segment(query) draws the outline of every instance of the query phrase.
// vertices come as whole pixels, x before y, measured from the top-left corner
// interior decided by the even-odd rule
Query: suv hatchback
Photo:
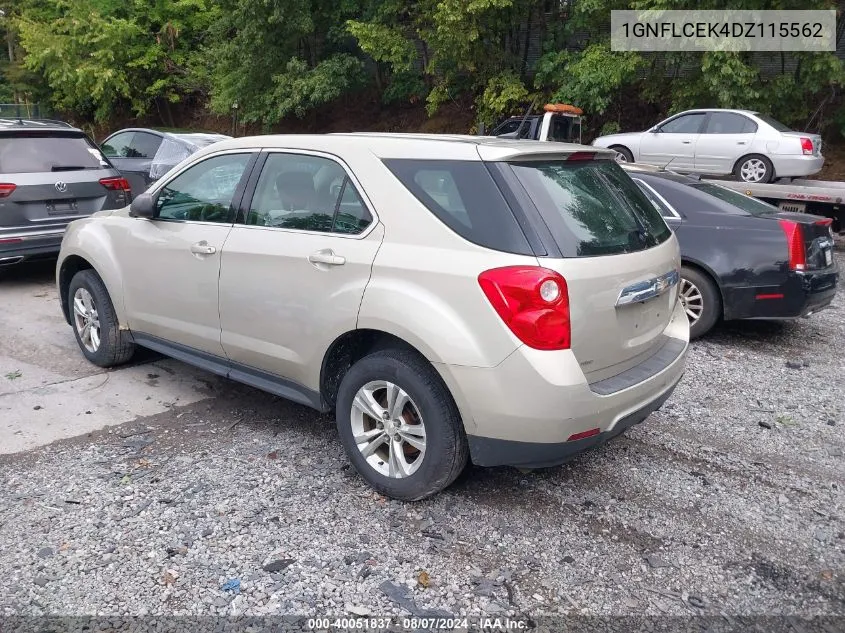
[[[678,300],[679,244],[654,207],[606,151],[571,145],[457,136],[347,134],[318,136],[267,136],[224,141],[195,154],[125,208],[73,223],[64,238],[56,274],[62,307],[85,357],[106,368],[129,360],[137,344],[323,411],[335,411],[339,434],[352,464],[375,489],[397,499],[418,500],[449,486],[468,462],[529,468],[555,465],[643,420],[668,398],[683,373],[690,326]]]
[[[118,209],[129,203],[129,185],[81,130],[57,121],[13,119],[0,119],[0,265],[15,264],[32,257],[54,255],[59,251],[63,232],[70,221],[104,209]]]

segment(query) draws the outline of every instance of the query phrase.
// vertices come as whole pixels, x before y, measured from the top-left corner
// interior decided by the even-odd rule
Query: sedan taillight
[[[782,219],[778,221],[786,236],[787,240],[789,259],[789,266],[790,270],[805,270],[806,266],[806,255],[801,226],[795,222]]]
[[[99,183],[107,189],[114,191],[124,191],[128,193],[131,190],[130,185],[126,179],[122,177],[115,177],[111,178],[104,178],[99,180]]]
[[[13,193],[16,188],[16,185],[11,183],[0,183],[0,198],[4,198],[8,197]]]
[[[520,341],[533,348],[543,350],[561,350],[570,348],[571,334],[568,288],[564,277],[555,271],[537,266],[510,266],[485,271],[479,275],[478,281],[485,295],[499,316]]]
[[[802,150],[804,155],[809,155],[813,154],[814,149],[812,140],[809,138],[801,137],[800,142],[801,140],[801,144]]]

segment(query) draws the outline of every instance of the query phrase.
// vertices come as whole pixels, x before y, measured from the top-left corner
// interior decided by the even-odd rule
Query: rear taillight
[[[803,154],[807,155],[812,154],[814,149],[812,140],[809,138],[801,137],[800,142],[801,140],[801,145]]]
[[[11,183],[0,183],[0,198],[5,198],[9,196],[13,193],[16,188],[16,185]]]
[[[795,222],[782,219],[778,221],[786,236],[789,256],[789,266],[790,270],[804,270],[806,267],[806,255],[801,226]]]
[[[824,226],[831,226],[833,221],[831,218],[823,218],[825,219],[821,219],[814,222],[815,225]]]
[[[524,343],[530,347],[542,350],[570,349],[571,335],[568,289],[565,279],[555,271],[536,266],[511,266],[489,270],[479,274],[478,281],[484,293],[497,313],[513,333]]]
[[[113,178],[106,178],[100,179],[99,183],[107,189],[109,190],[116,191],[121,190],[126,192],[130,192],[130,185],[126,179],[122,177],[115,177]]]

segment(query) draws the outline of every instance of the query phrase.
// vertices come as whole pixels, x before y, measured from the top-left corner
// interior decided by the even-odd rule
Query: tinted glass
[[[101,149],[106,156],[112,158],[122,158],[131,157],[131,150],[130,146],[135,134],[134,132],[117,133],[108,139],[103,144]]]
[[[756,112],[756,116],[779,132],[786,132],[793,131],[791,128],[768,116]]]
[[[361,233],[371,222],[372,218],[342,166],[330,159],[314,156],[280,153],[275,153],[268,156],[258,181],[247,218],[247,224],[280,228],[353,234]]]
[[[385,161],[386,166],[425,207],[453,231],[469,241],[490,249],[521,254],[533,254],[525,236],[514,215],[484,164],[479,161],[421,160],[393,159]]]
[[[133,158],[140,158],[149,159],[153,158],[162,142],[162,138],[152,134],[140,132],[136,132],[130,146],[130,150]]]
[[[670,239],[671,232],[659,213],[630,178],[615,161],[557,161],[513,163],[514,172],[542,214],[565,257],[583,257],[625,253],[644,250]]]
[[[233,215],[232,204],[235,192],[250,158],[250,154],[228,154],[207,159],[188,169],[172,180],[160,191],[156,204],[157,212],[156,217],[161,219],[215,222],[225,223],[232,222]]]
[[[756,132],[757,126],[755,123],[746,117],[735,113],[719,112],[714,112],[711,115],[706,128],[705,133],[712,134],[733,134],[752,133]]]
[[[691,186],[739,209],[753,215],[762,215],[777,212],[777,208],[754,198],[712,183],[698,183]]]
[[[669,208],[643,181],[635,178],[634,181],[646,197],[664,218],[672,218],[677,217]]]
[[[577,141],[580,130],[580,125],[574,124],[574,119],[562,116],[557,116],[552,119],[550,130],[550,140],[561,142],[570,142]]]
[[[110,167],[99,150],[83,136],[62,136],[33,133],[0,137],[0,174],[74,171],[92,169],[102,169]]]
[[[705,113],[692,114],[684,115],[670,121],[662,126],[659,131],[663,133],[698,133],[705,117]]]
[[[506,121],[493,131],[492,135],[497,136],[507,134],[512,134],[520,130],[519,138],[528,138],[531,134],[532,125],[535,121],[537,117],[528,117],[527,119],[519,118],[510,119]]]

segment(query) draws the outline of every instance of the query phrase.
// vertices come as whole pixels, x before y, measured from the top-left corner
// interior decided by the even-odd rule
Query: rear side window
[[[71,136],[35,134],[17,134],[13,136],[0,137],[0,173],[30,173],[72,171],[109,168],[108,164],[100,151],[83,136]]]
[[[457,234],[471,242],[490,249],[518,254],[533,254],[524,233],[485,165],[481,161],[391,159],[385,161],[386,166],[427,209]]]
[[[754,133],[758,130],[756,123],[744,116],[735,113],[725,112],[715,112],[711,114],[705,130],[705,134],[739,134]]]
[[[629,253],[653,247],[669,239],[671,232],[659,212],[631,179],[615,162],[610,160],[590,161],[555,160],[511,163],[515,174],[543,216],[564,257],[583,257]]]

